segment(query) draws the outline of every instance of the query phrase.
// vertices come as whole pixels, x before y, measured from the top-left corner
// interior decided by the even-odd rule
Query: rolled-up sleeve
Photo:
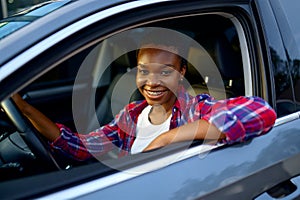
[[[94,157],[100,156],[108,152],[108,151],[118,149],[120,156],[128,154],[135,138],[135,126],[138,115],[143,108],[147,105],[145,100],[141,102],[133,102],[129,104],[117,114],[113,120],[109,124],[105,125],[94,131],[87,134],[81,134],[74,132],[67,127],[61,124],[57,124],[61,134],[57,139],[50,144],[53,150],[63,154],[74,159],[79,160],[85,160]]]
[[[98,156],[103,154],[107,152],[112,149],[112,144],[116,144],[116,141],[120,141],[117,135],[116,130],[112,130],[112,127],[106,126],[89,133],[90,134],[80,134],[73,132],[67,127],[61,124],[56,124],[60,130],[61,135],[54,141],[50,145],[54,150],[62,153],[66,156],[70,157],[76,160],[86,160],[92,157]]]
[[[268,103],[264,100],[259,97],[239,97],[213,102],[205,100],[204,104],[210,105],[211,107],[208,112],[201,118],[216,126],[220,131],[226,135],[226,142],[231,143],[244,141],[257,136],[262,135],[268,132],[273,126],[275,122],[276,118],[276,113]]]

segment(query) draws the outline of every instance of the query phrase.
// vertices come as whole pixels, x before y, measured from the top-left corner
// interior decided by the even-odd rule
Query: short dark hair
[[[187,62],[186,58],[188,54],[189,41],[187,36],[180,32],[169,29],[162,28],[146,27],[144,30],[142,38],[139,44],[141,50],[144,46],[148,46],[149,44],[154,45],[159,45],[168,47],[172,47],[176,48],[177,52],[176,54],[181,58],[181,67],[187,67]],[[137,54],[138,56],[139,51],[138,49]],[[149,47],[144,47],[147,48],[151,48]]]

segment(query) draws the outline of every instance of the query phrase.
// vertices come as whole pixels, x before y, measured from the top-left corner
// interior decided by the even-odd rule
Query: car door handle
[[[262,194],[256,198],[254,199],[257,200],[268,200],[273,199],[288,200],[298,198],[300,197],[300,175],[289,180],[283,182],[275,186]]]

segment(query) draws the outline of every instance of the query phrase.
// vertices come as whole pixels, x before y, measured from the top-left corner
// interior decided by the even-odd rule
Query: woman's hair
[[[181,59],[181,67],[187,67],[187,62],[186,58],[188,54],[188,51],[189,41],[187,36],[179,32],[172,30],[161,28],[150,29],[152,28],[146,28],[141,40],[139,45],[140,49],[147,48],[156,48],[171,52],[172,53],[177,54]],[[137,51],[137,55],[138,57],[139,50]]]

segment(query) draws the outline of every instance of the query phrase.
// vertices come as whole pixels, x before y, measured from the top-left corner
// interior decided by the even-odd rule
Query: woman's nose
[[[151,73],[153,74],[149,74],[147,78],[147,84],[150,85],[160,85],[161,81],[159,75],[157,74]]]

